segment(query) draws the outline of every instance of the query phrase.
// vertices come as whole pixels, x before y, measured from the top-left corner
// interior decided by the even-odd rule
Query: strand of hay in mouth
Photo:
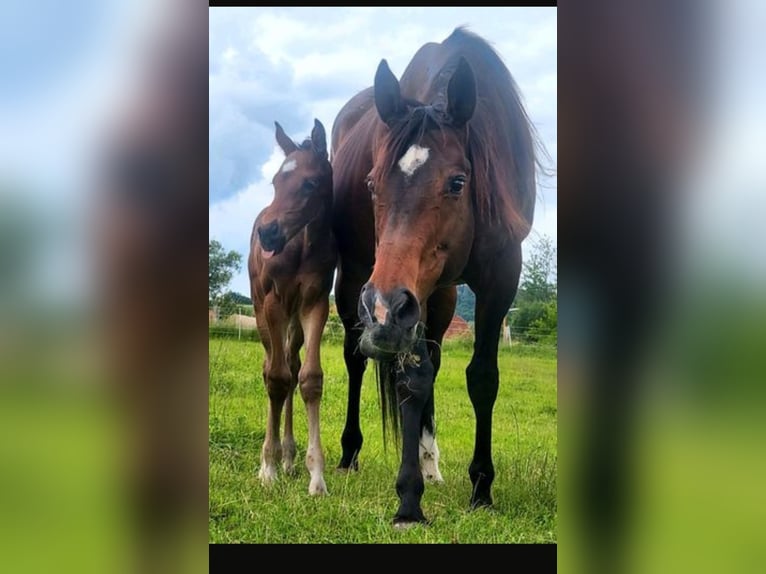
[[[406,367],[416,367],[420,366],[421,360],[421,356],[412,352],[403,352],[397,354],[395,358],[397,372],[403,372]]]

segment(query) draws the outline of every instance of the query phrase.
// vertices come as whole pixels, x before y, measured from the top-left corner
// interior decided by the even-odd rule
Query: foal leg
[[[303,309],[301,315],[301,321],[306,340],[306,349],[305,362],[300,371],[299,380],[301,395],[306,405],[308,420],[308,446],[306,456],[306,465],[311,477],[309,487],[309,495],[327,494],[327,489],[323,476],[325,462],[320,439],[320,426],[319,421],[320,405],[323,389],[323,372],[321,367],[319,351],[322,333],[328,316],[329,305],[327,299],[322,299],[311,306]]]
[[[280,421],[283,406],[288,396],[291,384],[289,371],[283,359],[279,360],[275,358],[271,362],[264,374],[269,400],[266,434],[261,455],[261,464],[258,475],[263,485],[269,485],[277,479],[277,466],[282,458],[282,447],[279,439]]]
[[[424,342],[420,340],[413,349],[413,353],[421,358],[419,364],[406,366],[402,372],[396,373],[396,391],[401,413],[402,447],[402,456],[400,468],[395,487],[400,500],[400,506],[394,518],[394,526],[400,528],[419,522],[427,522],[420,505],[424,487],[424,482],[420,467],[419,449],[421,433],[421,424],[426,403],[432,399],[434,370]]]
[[[457,297],[457,291],[455,285],[433,292],[427,303],[426,338],[428,353],[434,368],[434,383],[440,367],[441,357],[441,342],[453,316]],[[427,482],[444,483],[439,467],[440,454],[435,434],[434,407],[434,394],[433,391],[425,406],[422,419],[419,452],[420,466],[423,477]]]
[[[291,386],[291,377],[289,368],[285,360],[284,343],[285,322],[282,310],[276,302],[266,300],[265,319],[270,333],[269,340],[268,356],[264,366],[264,381],[269,399],[266,434],[261,455],[261,464],[258,475],[263,485],[270,485],[277,479],[277,466],[280,462],[282,457],[282,449],[279,437],[280,422],[283,406],[289,394]]]
[[[338,468],[342,470],[352,469],[358,470],[358,456],[363,444],[363,436],[361,431],[359,415],[361,388],[366,365],[366,358],[358,350],[360,331],[358,327],[359,321],[357,310],[357,304],[362,285],[367,281],[356,277],[350,277],[348,273],[339,272],[336,284],[336,305],[344,326],[344,358],[348,374],[348,395],[346,419],[341,439],[342,455]]]
[[[296,452],[296,445],[293,432],[293,401],[296,387],[291,384],[291,388],[288,393],[285,403],[284,409],[285,423],[284,432],[282,442],[282,463],[285,473],[290,474],[294,474],[294,463]]]
[[[296,452],[296,445],[293,432],[293,405],[295,390],[297,386],[299,373],[301,365],[299,352],[303,342],[303,333],[299,322],[296,320],[291,324],[289,332],[287,345],[288,351],[287,362],[289,366],[291,374],[291,388],[288,394],[285,404],[285,425],[282,443],[283,459],[283,469],[288,474],[294,474],[294,463]]]

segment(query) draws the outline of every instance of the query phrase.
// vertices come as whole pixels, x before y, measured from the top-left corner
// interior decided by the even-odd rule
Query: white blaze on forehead
[[[412,176],[416,170],[428,160],[429,154],[429,148],[420,147],[416,144],[413,144],[399,161],[398,164],[402,172],[408,176]]]
[[[287,173],[294,170],[297,166],[297,163],[295,159],[292,159],[284,162],[280,171],[283,173]]]

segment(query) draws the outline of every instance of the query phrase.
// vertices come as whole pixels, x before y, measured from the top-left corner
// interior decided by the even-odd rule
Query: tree
[[[533,245],[532,251],[523,263],[521,280],[516,300],[517,305],[534,301],[549,302],[555,299],[557,290],[556,281],[556,248],[550,238],[542,235]]]
[[[224,289],[228,284],[234,273],[240,269],[242,259],[242,255],[233,250],[226,253],[222,245],[216,239],[209,241],[209,305],[213,306],[217,305]]]
[[[532,342],[557,343],[557,300],[556,249],[551,239],[547,236],[543,236],[533,244],[532,251],[523,263],[521,281],[514,305],[517,310],[510,314],[512,329],[519,338]]]
[[[252,305],[252,301],[250,297],[244,295],[237,292],[228,292],[234,304],[239,305]]]

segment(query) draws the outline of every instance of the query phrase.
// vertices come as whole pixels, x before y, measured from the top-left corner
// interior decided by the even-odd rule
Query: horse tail
[[[389,433],[393,434],[397,447],[399,444],[399,440],[401,424],[401,417],[396,390],[396,361],[375,361],[375,374],[378,385],[380,406],[381,408],[384,450],[385,451],[389,436]]]

